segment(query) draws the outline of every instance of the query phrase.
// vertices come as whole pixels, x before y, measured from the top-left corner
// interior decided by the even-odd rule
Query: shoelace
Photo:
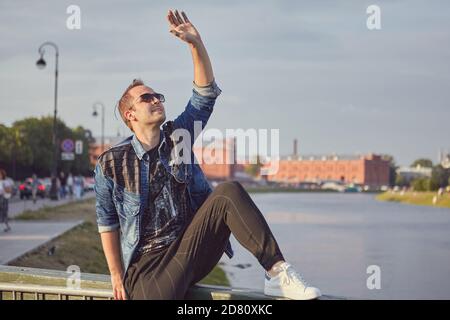
[[[298,284],[302,286],[306,289],[308,287],[308,283],[303,279],[303,277],[292,268],[288,266],[288,268],[283,270],[279,273],[281,282],[283,284],[289,285],[292,279],[293,282]]]

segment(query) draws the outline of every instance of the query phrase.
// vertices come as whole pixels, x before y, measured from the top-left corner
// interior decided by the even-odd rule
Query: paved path
[[[0,230],[0,265],[5,264],[42,245],[70,229],[83,222],[81,219],[77,221],[53,222],[46,221],[39,222],[17,221],[11,221],[11,231],[6,233]]]
[[[48,220],[42,221],[30,221],[10,220],[11,231],[6,233],[3,230],[4,226],[0,224],[0,265],[5,264],[38,247],[44,244],[81,223],[83,221],[75,221],[53,222]],[[68,198],[55,201],[48,199],[40,199],[34,204],[32,200],[26,200],[15,199],[9,202],[9,218],[14,218],[23,212],[27,210],[35,211],[44,207],[53,207],[75,201],[75,199]],[[87,199],[95,196],[94,192],[87,192],[82,199]]]
[[[75,200],[75,198],[70,199],[68,196],[67,198],[54,201],[47,198],[43,199],[38,199],[34,205],[32,200],[19,200],[21,199],[10,201],[9,206],[9,212],[8,214],[9,218],[13,218],[23,212],[27,210],[35,211],[44,207],[52,207],[65,204]],[[92,192],[87,192],[81,200],[91,198],[95,196],[95,193],[91,191]]]

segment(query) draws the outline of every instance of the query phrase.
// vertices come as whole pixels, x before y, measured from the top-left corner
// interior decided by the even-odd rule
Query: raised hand
[[[167,19],[169,23],[170,29],[169,31],[177,37],[186,42],[190,44],[196,44],[201,41],[200,35],[196,29],[193,25],[189,20],[186,14],[182,10],[181,15],[176,9],[175,12],[169,10],[167,15]]]

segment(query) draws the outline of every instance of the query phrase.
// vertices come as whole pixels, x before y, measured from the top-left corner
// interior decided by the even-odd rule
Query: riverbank
[[[249,193],[253,194],[264,193],[323,193],[327,194],[330,193],[351,194],[358,193],[373,194],[377,194],[381,191],[370,190],[372,191],[365,191],[361,192],[350,190],[352,191],[344,191],[344,192],[332,189],[305,189],[290,187],[274,187],[270,186],[250,187],[244,186],[245,190]]]
[[[245,190],[249,193],[336,193],[339,191],[327,189],[304,189],[289,187],[268,187],[264,186],[266,187],[245,187]]]
[[[28,253],[9,263],[9,265],[35,268],[59,270],[65,271],[69,265],[78,265],[82,273],[109,274],[107,264],[103,252],[101,244],[100,236],[97,230],[95,209],[95,199],[94,198],[50,208],[48,207],[34,211],[27,211],[16,217],[16,220],[39,221],[63,221],[84,220],[82,224],[72,229],[42,246]],[[205,284],[229,286],[229,282],[224,271],[219,267],[215,267],[213,271],[199,283]]]
[[[430,206],[439,207],[450,208],[450,194],[445,193],[441,196],[437,198],[435,203],[433,203],[433,198],[438,194],[435,192],[401,192],[397,192],[387,191],[376,196],[376,199],[382,201],[388,201],[397,202],[416,205]]]

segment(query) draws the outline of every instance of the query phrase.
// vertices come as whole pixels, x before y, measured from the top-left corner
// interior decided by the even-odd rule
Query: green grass
[[[41,209],[34,211],[26,211],[19,215],[14,219],[18,220],[49,220],[58,221],[71,220],[82,219],[90,222],[95,223],[96,219],[95,214],[95,199],[93,198],[84,200],[76,201],[66,204],[58,206],[52,207],[45,207]]]
[[[435,192],[405,192],[403,195],[399,192],[394,193],[389,191],[376,195],[376,199],[382,201],[390,201],[418,205],[432,206],[439,207],[450,208],[450,194],[446,193],[437,199],[436,203],[433,205],[433,197],[438,194]]]
[[[89,273],[109,274],[108,268],[101,244],[100,236],[97,230],[95,210],[95,199],[91,198],[55,207],[48,207],[35,211],[28,211],[16,217],[17,220],[50,220],[54,221],[75,220],[85,220],[82,224],[68,231],[57,238],[33,251],[24,255],[9,263],[9,265],[37,268],[60,270],[66,270],[69,265],[79,265],[81,272]],[[220,267],[216,266],[208,276],[203,279],[200,283],[207,284],[229,286],[229,282],[224,271]],[[49,251],[54,247],[54,253],[49,256]]]

